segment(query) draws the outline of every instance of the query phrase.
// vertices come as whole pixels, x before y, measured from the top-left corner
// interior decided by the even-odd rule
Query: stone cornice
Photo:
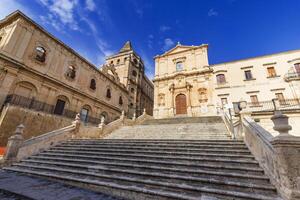
[[[198,75],[202,74],[213,73],[213,69],[209,68],[209,69],[193,71],[185,72],[181,71],[181,72],[174,73],[170,75],[168,75],[161,77],[154,78],[153,81],[154,82],[162,81],[166,80],[173,79],[178,76],[189,76]]]
[[[48,81],[58,85],[61,87],[63,87],[73,92],[75,95],[84,96],[87,98],[91,99],[114,110],[118,112],[119,112],[123,111],[119,108],[115,106],[109,104],[104,101],[99,99],[79,90],[79,89],[72,87],[66,84],[61,81],[47,75],[48,74],[43,74],[40,72],[31,68],[20,62],[6,56],[1,53],[0,54],[0,58],[1,58],[15,65],[17,65],[18,69],[22,69],[42,78],[48,80]]]

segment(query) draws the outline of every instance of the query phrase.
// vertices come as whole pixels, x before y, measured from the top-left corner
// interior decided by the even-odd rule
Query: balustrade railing
[[[54,113],[55,106],[53,105],[48,104],[44,102],[39,101],[33,98],[29,98],[14,94],[10,95],[9,95],[6,97],[5,104],[10,103],[8,104],[14,105],[33,110],[43,112],[45,113],[59,115]],[[69,118],[74,119],[77,113],[77,112],[71,110],[65,109],[61,115],[58,116],[61,116]],[[86,122],[88,123],[95,124],[99,124],[101,120],[99,118],[95,118],[90,116],[89,115]]]
[[[298,72],[291,72],[286,74],[285,74],[284,78],[287,82],[288,81],[296,79],[300,79],[300,73]]]

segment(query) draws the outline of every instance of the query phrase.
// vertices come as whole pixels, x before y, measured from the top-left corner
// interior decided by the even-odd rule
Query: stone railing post
[[[75,120],[71,123],[74,125],[75,125],[74,136],[75,138],[76,136],[79,131],[81,123],[80,114],[78,114],[80,113],[76,114]]]
[[[125,118],[125,111],[123,110],[120,117],[120,118],[123,122]]]
[[[104,127],[105,125],[105,119],[102,115],[100,123],[98,126],[99,129],[100,127],[101,131]]]
[[[284,199],[289,200],[294,200],[300,198],[300,158],[299,154],[300,150],[300,138],[289,134],[289,132],[292,128],[288,122],[288,116],[284,115],[281,111],[275,111],[271,119],[273,121],[274,125],[273,129],[279,132],[279,135],[275,137],[270,141],[274,149],[274,155],[276,159],[275,167],[277,176],[278,190]]]
[[[23,135],[22,136],[25,127],[23,126],[25,125],[20,124],[16,129],[14,135],[9,138],[8,141],[7,148],[6,152],[4,156],[4,162],[8,164],[12,164],[11,163],[16,161],[19,150],[22,145],[24,140]]]
[[[146,109],[144,108],[143,110],[143,114],[141,115],[146,115],[147,113],[146,114]]]

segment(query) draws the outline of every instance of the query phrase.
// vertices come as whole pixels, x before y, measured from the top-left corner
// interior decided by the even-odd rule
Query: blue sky
[[[131,41],[135,50],[143,59],[146,65],[146,74],[152,78],[154,73],[154,66],[153,57],[175,46],[178,41],[184,45],[199,45],[203,43],[209,44],[209,62],[212,64],[289,50],[300,49],[300,0],[167,0],[0,0],[0,14],[1,18],[13,11],[19,9],[28,15],[58,38],[70,46],[97,66],[103,65],[104,57],[117,52],[127,40]]]

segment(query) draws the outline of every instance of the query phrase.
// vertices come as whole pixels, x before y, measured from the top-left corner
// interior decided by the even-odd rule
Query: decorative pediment
[[[168,51],[167,51],[161,56],[164,56],[172,54],[181,52],[192,49],[194,47],[192,46],[183,46],[179,44],[180,45],[177,45],[173,48]]]

